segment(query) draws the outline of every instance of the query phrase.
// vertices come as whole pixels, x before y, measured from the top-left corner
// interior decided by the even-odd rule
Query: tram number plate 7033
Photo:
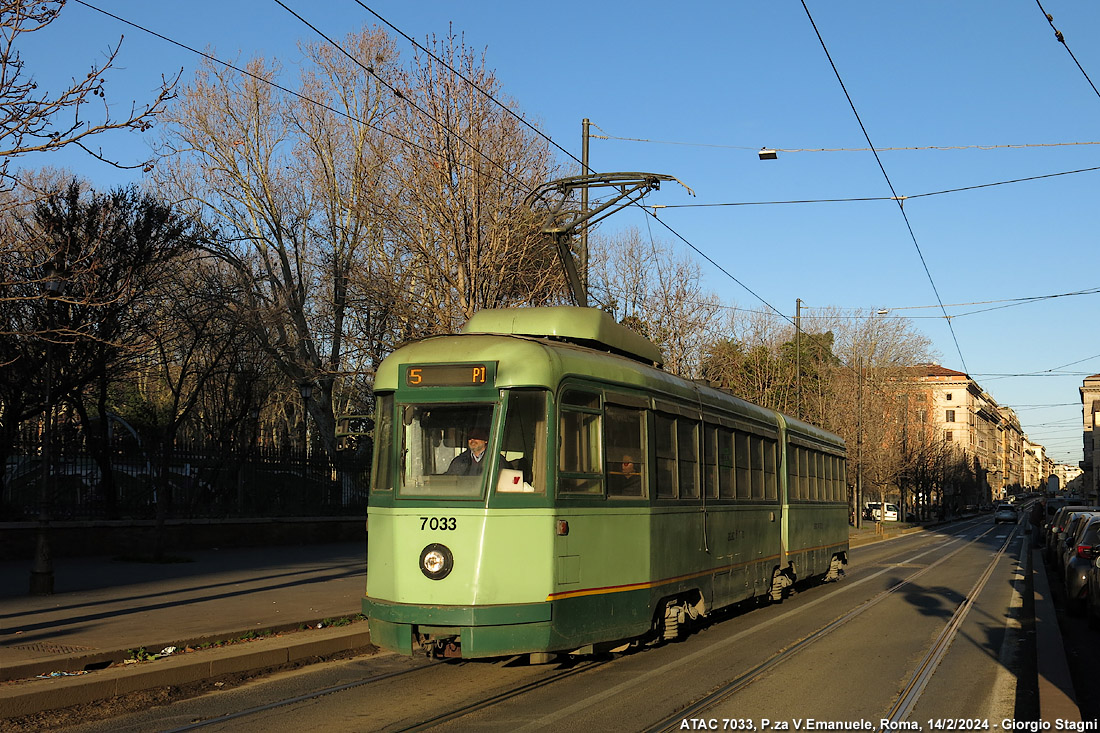
[[[453,517],[419,517],[422,523],[421,530],[455,530],[457,527],[457,520]]]

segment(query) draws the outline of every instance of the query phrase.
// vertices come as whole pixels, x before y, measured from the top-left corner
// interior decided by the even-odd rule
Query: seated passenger
[[[467,441],[468,448],[453,459],[445,473],[452,475],[475,476],[481,474],[488,441],[488,431],[483,428],[472,428],[469,433]]]
[[[622,456],[622,459],[618,466],[618,471],[609,471],[609,489],[612,494],[631,496],[642,496],[641,475],[632,456],[627,454]]]

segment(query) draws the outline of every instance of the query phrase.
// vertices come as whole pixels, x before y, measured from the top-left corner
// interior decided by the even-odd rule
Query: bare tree
[[[211,250],[237,270],[237,312],[265,353],[294,384],[309,386],[308,409],[316,423],[323,448],[331,455],[335,448],[334,393],[347,370],[346,345],[350,330],[356,330],[354,371],[370,371],[387,342],[392,305],[387,237],[377,212],[386,207],[392,187],[392,139],[381,130],[391,111],[392,98],[362,67],[328,44],[303,47],[307,62],[296,94],[285,93],[271,84],[279,77],[279,66],[254,58],[245,75],[207,64],[184,91],[179,105],[169,114],[163,152],[172,157],[156,170],[159,183],[222,235]],[[379,74],[391,74],[398,55],[386,34],[371,30],[349,35],[341,46],[357,59],[366,59]]]
[[[156,517],[159,528],[171,511],[176,484],[191,477],[173,475],[169,465],[183,428],[195,421],[195,413],[205,397],[228,384],[250,390],[249,375],[242,374],[234,355],[248,349],[248,339],[239,321],[232,317],[232,303],[217,264],[192,255],[186,267],[180,267],[158,284],[156,296],[156,319],[147,322],[144,335],[147,346],[136,368],[129,399],[117,406],[124,417],[142,433],[155,461]],[[159,560],[163,553],[162,534],[158,531],[153,553]]]
[[[106,78],[116,63],[121,41],[112,48],[103,62],[92,66],[82,77],[74,77],[70,87],[54,91],[41,88],[25,67],[19,48],[24,36],[44,29],[56,19],[64,7],[64,0],[0,0],[0,175],[9,187],[17,181],[8,171],[9,161],[18,156],[34,152],[49,152],[76,145],[99,159],[120,167],[120,162],[108,160],[100,151],[91,148],[93,137],[112,130],[147,130],[172,98],[177,79],[163,79],[151,102],[143,105],[133,103],[128,112],[116,116],[107,102]],[[148,166],[147,162],[132,167]]]
[[[401,162],[394,170],[395,202],[390,223],[402,253],[409,258],[403,277],[409,302],[416,305],[411,332],[450,332],[482,308],[562,302],[564,281],[552,241],[540,233],[541,219],[523,202],[527,194],[554,174],[548,144],[485,95],[504,101],[496,77],[473,52],[452,35],[429,44],[435,55],[417,54],[408,75],[392,79],[403,102],[390,120]]]
[[[592,271],[589,275],[594,302],[654,342],[664,353],[666,370],[690,378],[699,377],[706,347],[718,338],[721,307],[717,296],[705,290],[699,266],[687,258],[677,258],[667,244],[651,240],[646,242],[636,228],[630,228],[615,237],[593,237]]]

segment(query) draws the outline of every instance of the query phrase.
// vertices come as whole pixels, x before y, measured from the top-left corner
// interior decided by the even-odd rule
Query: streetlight
[[[50,483],[52,463],[53,421],[53,405],[52,382],[53,372],[52,333],[45,337],[46,352],[45,356],[46,366],[44,377],[44,401],[45,405],[41,457],[41,470],[39,508],[39,524],[36,537],[36,550],[29,581],[29,594],[34,595],[52,595],[54,588],[54,571],[49,541],[49,521]],[[51,261],[43,267],[42,289],[45,300],[47,332],[55,327],[52,302],[64,292],[66,271],[61,265]]]

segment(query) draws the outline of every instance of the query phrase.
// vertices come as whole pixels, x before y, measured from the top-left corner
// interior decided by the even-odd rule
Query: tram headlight
[[[434,543],[425,547],[420,555],[420,568],[423,574],[430,579],[440,580],[446,577],[451,571],[453,567],[453,556],[450,550],[445,545]]]

